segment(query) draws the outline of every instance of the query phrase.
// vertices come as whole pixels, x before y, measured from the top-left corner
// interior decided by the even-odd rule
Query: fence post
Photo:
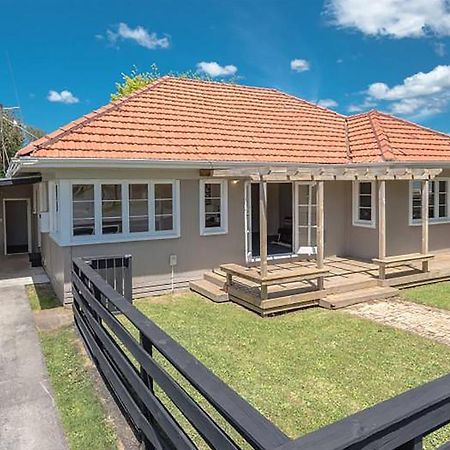
[[[132,303],[132,256],[127,254],[124,258],[124,290],[123,295],[125,299]]]
[[[150,359],[152,356],[152,344],[150,340],[139,330],[139,339],[142,347],[144,351],[149,354]],[[154,394],[153,380],[148,374],[145,370],[141,364],[140,371],[140,375],[144,383],[148,387],[152,394]],[[141,403],[142,412],[155,430],[155,424],[152,416],[149,412],[144,403]],[[142,435],[142,443],[145,450],[153,450],[154,446],[148,441],[144,435]]]

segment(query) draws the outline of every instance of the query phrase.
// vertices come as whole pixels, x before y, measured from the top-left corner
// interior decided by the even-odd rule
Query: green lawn
[[[403,299],[411,301],[425,305],[443,309],[450,310],[450,282],[442,282],[404,290],[400,293]]]
[[[51,309],[58,306],[61,306],[58,301],[50,284],[39,284],[35,285],[27,285],[26,288],[27,293],[30,303],[32,311],[39,311],[47,309]]]
[[[95,388],[94,382],[88,371],[86,357],[81,351],[80,342],[72,326],[50,331],[39,331],[40,341],[51,383],[67,440],[71,450],[110,450],[117,449],[117,439],[114,429],[107,416]],[[31,307],[35,314],[39,314],[42,310],[54,308],[60,306],[50,284],[28,285],[26,288]]]
[[[265,319],[232,304],[215,304],[191,293],[136,301],[135,305],[183,345],[208,367],[290,436],[294,438],[444,374],[450,372],[450,348],[416,336],[339,312],[311,309]],[[442,443],[450,438],[449,430],[442,430],[428,439],[428,444]]]

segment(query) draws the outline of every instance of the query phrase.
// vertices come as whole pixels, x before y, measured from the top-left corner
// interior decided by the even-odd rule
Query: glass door
[[[294,236],[295,252],[300,255],[309,255],[316,254],[317,251],[316,238],[317,227],[316,222],[316,185],[313,183],[296,183],[295,187],[294,204],[295,215],[294,213],[295,231]]]

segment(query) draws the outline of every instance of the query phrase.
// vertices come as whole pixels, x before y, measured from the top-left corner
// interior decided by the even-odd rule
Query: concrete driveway
[[[68,449],[54,401],[45,365],[31,311],[23,283],[12,284],[0,283],[0,450],[64,450]]]

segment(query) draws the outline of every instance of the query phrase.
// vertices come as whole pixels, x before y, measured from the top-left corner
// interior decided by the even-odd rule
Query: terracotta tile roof
[[[197,161],[230,161],[299,163],[337,163],[403,160],[450,160],[450,136],[433,131],[377,111],[347,117],[274,89],[250,87],[232,84],[165,77],[121,100],[107,105],[79,119],[32,143],[18,152],[18,156],[32,156],[41,158],[110,158]]]

